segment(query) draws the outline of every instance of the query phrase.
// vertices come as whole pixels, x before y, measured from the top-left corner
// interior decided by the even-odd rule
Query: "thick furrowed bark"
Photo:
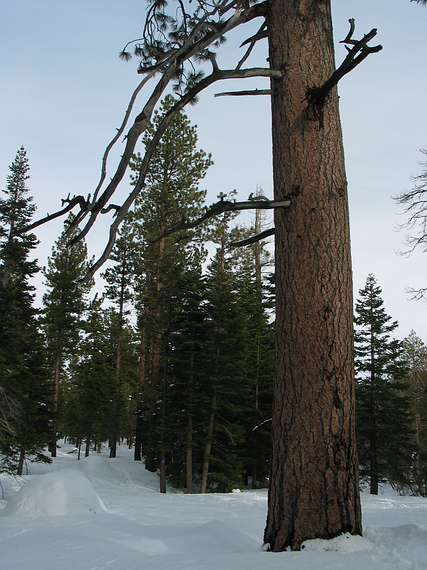
[[[329,538],[345,532],[361,534],[361,526],[355,436],[354,387],[352,336],[352,278],[346,179],[337,94],[333,90],[318,115],[307,112],[307,94],[310,89],[323,84],[334,70],[330,0],[273,0],[269,14],[270,64],[274,69],[285,70],[284,79],[272,79],[273,149],[275,200],[292,199],[291,208],[275,210],[277,311],[276,315],[277,373],[274,386],[273,433],[273,453],[267,525],[264,538],[272,550],[299,549],[304,540],[317,537]]]

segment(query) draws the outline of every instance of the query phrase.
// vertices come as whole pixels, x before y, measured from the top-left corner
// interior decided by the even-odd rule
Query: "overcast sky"
[[[140,34],[146,3],[142,0],[16,0],[3,3],[0,36],[1,59],[0,152],[0,186],[4,186],[8,167],[21,143],[27,148],[31,167],[31,189],[41,214],[54,210],[68,193],[87,194],[96,184],[103,148],[119,124],[130,93],[137,82],[136,62],[123,63],[116,57],[123,44]],[[419,148],[427,146],[427,10],[407,0],[334,0],[333,5],[338,63],[345,55],[345,50],[337,41],[346,35],[350,16],[356,18],[357,36],[377,26],[384,51],[371,56],[340,84],[340,97],[349,185],[355,293],[364,283],[369,272],[375,273],[382,287],[387,311],[400,322],[399,334],[404,337],[412,328],[427,342],[427,304],[409,300],[406,288],[427,285],[426,254],[402,257],[404,232],[397,232],[397,226],[404,221],[391,197],[412,187],[411,177],[421,172]],[[259,184],[268,196],[272,193],[270,111],[268,97],[213,99],[213,94],[224,86],[216,86],[203,94],[199,104],[188,111],[191,118],[198,126],[201,146],[212,154],[215,162],[203,183],[212,202],[220,191],[236,189],[242,200]],[[39,256],[43,265],[60,228],[60,224],[51,224],[38,231],[40,241]],[[226,68],[239,59],[238,43],[245,37],[239,32],[226,43],[220,62]],[[88,238],[91,251],[98,254],[106,240],[107,220],[102,220]],[[260,46],[253,59],[253,65],[264,65],[265,47]],[[129,188],[127,180],[120,189],[121,198]],[[254,79],[243,85],[264,85]],[[241,84],[228,82],[227,90]]]

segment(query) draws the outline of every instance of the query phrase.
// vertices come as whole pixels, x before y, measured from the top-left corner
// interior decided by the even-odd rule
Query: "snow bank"
[[[348,533],[345,533],[334,538],[326,540],[320,539],[315,539],[306,541],[302,544],[302,548],[307,551],[330,552],[350,553],[354,552],[371,550],[373,546],[365,537],[352,535]]]
[[[27,478],[28,482],[15,494],[11,496],[1,514],[8,515],[23,515],[35,517],[40,516],[62,516],[72,514],[95,513],[106,511],[91,482],[82,474],[78,471],[73,469],[62,469],[62,470],[40,475],[32,475]]]

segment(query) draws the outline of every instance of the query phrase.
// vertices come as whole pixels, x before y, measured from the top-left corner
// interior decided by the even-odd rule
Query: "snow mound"
[[[92,483],[82,474],[78,471],[73,469],[65,469],[41,475],[33,475],[28,477],[28,481],[16,494],[11,496],[5,509],[1,510],[4,515],[22,515],[34,517],[43,516],[63,516],[72,514],[95,513],[107,511],[105,507],[96,493]]]
[[[302,548],[307,551],[328,552],[352,553],[355,552],[371,550],[373,547],[372,543],[365,538],[361,536],[344,533],[332,539],[325,540],[323,539],[314,539],[305,541],[302,545]]]

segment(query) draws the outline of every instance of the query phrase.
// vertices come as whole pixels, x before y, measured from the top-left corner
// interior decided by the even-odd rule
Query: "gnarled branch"
[[[329,94],[342,78],[367,58],[370,54],[378,52],[383,49],[381,45],[373,46],[368,46],[368,44],[377,34],[377,29],[373,29],[360,40],[354,40],[353,36],[355,29],[355,19],[349,19],[350,29],[345,39],[340,42],[344,44],[348,52],[347,56],[340,65],[323,85],[310,89],[307,94],[307,98],[309,104],[308,109],[314,111],[315,118],[318,118],[322,108]]]
[[[62,206],[67,205],[53,214],[48,214],[44,217],[26,226],[23,230],[23,232],[31,231],[36,228],[57,218],[62,216],[71,211],[74,207],[78,205],[80,206],[80,210],[77,216],[78,216],[83,212],[87,211],[88,202],[84,197],[79,195],[72,198],[61,199]]]
[[[96,202],[92,205],[89,219],[81,231],[74,239],[74,241],[84,238],[93,225],[98,215],[113,195],[125,174],[129,163],[134,152],[137,141],[150,124],[152,114],[157,103],[176,73],[183,61],[188,60],[200,52],[221,36],[242,24],[267,14],[268,1],[253,5],[243,12],[237,11],[224,22],[216,26],[207,33],[199,38],[200,32],[196,26],[182,47],[178,49],[171,55],[159,81],[142,111],[137,117],[126,138],[126,145],[122,157],[110,182]],[[158,70],[165,66],[164,62],[158,65]],[[188,99],[185,94],[181,100]],[[207,85],[219,79],[215,78]]]
[[[130,208],[138,195],[144,186],[149,167],[149,163],[161,138],[177,113],[183,108],[202,91],[215,82],[220,80],[253,77],[279,77],[283,74],[277,70],[273,70],[266,68],[253,68],[242,70],[218,70],[214,72],[209,76],[204,78],[200,81],[184,95],[177,102],[164,116],[146,149],[144,157],[141,163],[139,176],[133,189],[118,211],[114,221],[110,226],[109,239],[103,252],[99,258],[90,269],[88,277],[93,277],[94,273],[105,263],[113,249],[118,229],[120,224],[126,216]],[[78,235],[74,241],[81,239]]]

